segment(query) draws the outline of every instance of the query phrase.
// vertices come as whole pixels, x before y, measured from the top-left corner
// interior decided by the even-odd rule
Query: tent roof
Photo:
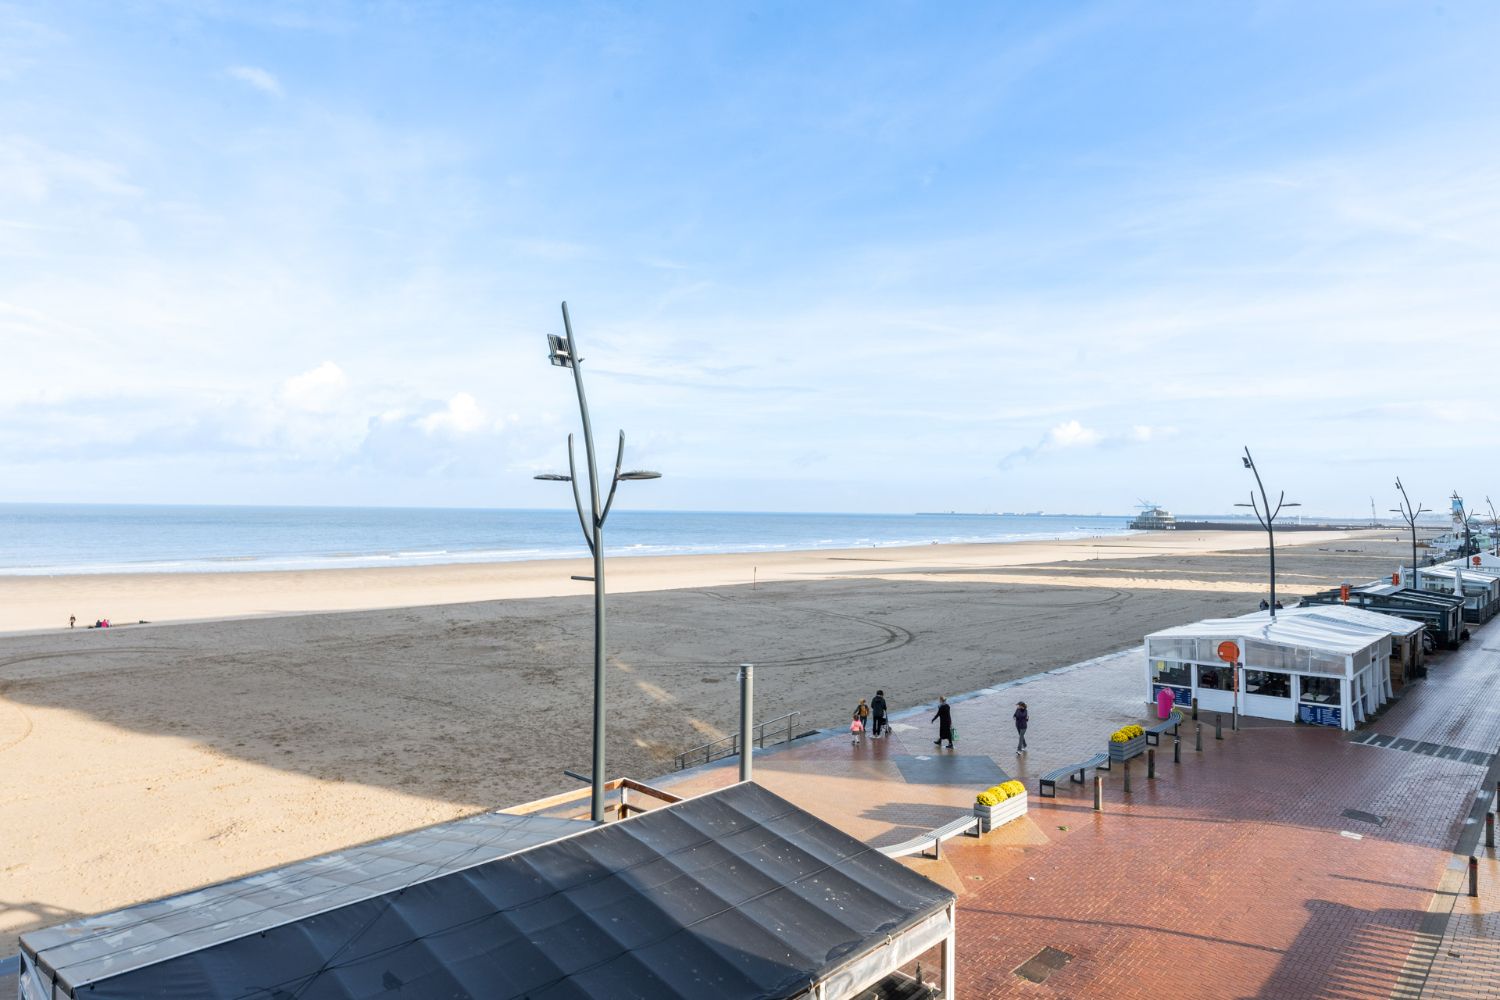
[[[1158,639],[1189,638],[1227,640],[1253,640],[1263,643],[1311,650],[1338,655],[1353,655],[1376,644],[1379,640],[1367,632],[1357,633],[1306,617],[1286,616],[1279,611],[1274,623],[1265,615],[1226,619],[1211,619],[1178,626],[1149,634],[1146,640]]]
[[[1408,636],[1422,631],[1425,627],[1422,623],[1361,608],[1342,605],[1308,605],[1278,610],[1277,615],[1278,620],[1286,616],[1309,618],[1336,627],[1356,630],[1367,633]],[[1268,612],[1255,612],[1242,617],[1263,620],[1269,617]]]
[[[755,784],[745,783],[431,878],[415,878],[406,885],[260,933],[226,938],[171,959],[106,976],[62,970],[58,978],[73,990],[87,983],[89,998],[150,996],[202,1000],[342,1000],[386,996],[552,1000],[610,998],[792,997],[822,977],[941,915],[954,894]]]
[[[483,863],[591,826],[588,822],[537,816],[484,813],[428,827],[109,913],[91,916],[22,935],[21,948],[70,986],[119,975],[249,935],[264,933],[407,885]]]

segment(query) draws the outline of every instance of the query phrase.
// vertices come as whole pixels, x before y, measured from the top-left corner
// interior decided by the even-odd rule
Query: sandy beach
[[[172,892],[432,822],[577,787],[561,769],[588,770],[593,592],[568,576],[588,570],[582,563],[540,562],[349,571],[0,579],[0,686],[0,950],[26,929]],[[894,709],[1127,648],[1149,631],[1194,619],[1250,611],[1262,595],[1266,568],[1263,534],[1229,531],[1142,535],[1059,542],[612,560],[609,566],[609,771],[646,780],[669,769],[674,754],[731,731],[737,714],[736,664],[757,663],[757,717],[801,711],[803,728],[841,725],[854,701],[884,687]],[[1406,535],[1389,530],[1282,536],[1277,557],[1280,591],[1287,596],[1387,574],[1410,554]],[[101,630],[66,629],[67,615],[150,623]]]

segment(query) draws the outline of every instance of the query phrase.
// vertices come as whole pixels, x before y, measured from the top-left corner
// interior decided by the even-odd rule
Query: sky
[[[1127,512],[1142,498],[1185,512],[1229,511],[1255,484],[1238,457],[1248,445],[1268,486],[1312,513],[1351,514],[1396,506],[1395,476],[1429,507],[1500,493],[1500,146],[1499,6],[1488,3],[1275,2],[693,3],[0,2],[0,501],[534,507],[566,505],[566,489],[531,476],[566,468],[566,437],[580,423],[571,377],[545,358],[568,301],[603,463],[624,428],[627,467],[661,470],[663,479],[622,487],[622,506],[698,510]]]

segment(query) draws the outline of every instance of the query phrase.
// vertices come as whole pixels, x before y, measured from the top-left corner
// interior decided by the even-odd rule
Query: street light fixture
[[[568,435],[569,474],[548,473],[536,475],[535,480],[571,482],[580,526],[594,563],[593,577],[573,577],[578,580],[593,582],[595,600],[593,742],[591,817],[594,823],[604,823],[605,741],[605,585],[603,553],[603,528],[620,482],[660,478],[661,473],[644,470],[621,471],[625,438],[623,430],[619,435],[616,460],[607,496],[601,506],[598,470],[589,415],[580,367],[583,359],[577,356],[568,308],[565,301],[561,306],[566,336],[548,335],[549,359],[554,366],[572,369],[582,420],[585,442],[590,503],[586,509],[580,493],[572,433]]]
[[[1247,446],[1242,461],[1245,469],[1253,471],[1260,493],[1260,500],[1258,504],[1254,492],[1250,493],[1250,503],[1238,503],[1234,506],[1251,508],[1255,513],[1258,521],[1268,531],[1268,541],[1270,572],[1270,594],[1269,609],[1270,617],[1274,621],[1277,609],[1276,590],[1276,579],[1274,553],[1274,520],[1281,510],[1288,507],[1301,507],[1300,503],[1286,503],[1284,497],[1284,491],[1280,494],[1275,510],[1271,509],[1264,487]]]
[[[1491,555],[1500,555],[1500,520],[1496,516],[1496,507],[1486,495],[1485,502],[1490,508],[1490,539]]]
[[[1415,590],[1417,579],[1417,543],[1416,522],[1422,513],[1431,512],[1428,508],[1422,507],[1420,503],[1414,508],[1398,476],[1395,482],[1395,487],[1402,493],[1402,503],[1400,507],[1391,509],[1391,512],[1400,514],[1410,527],[1412,539],[1412,580]]]

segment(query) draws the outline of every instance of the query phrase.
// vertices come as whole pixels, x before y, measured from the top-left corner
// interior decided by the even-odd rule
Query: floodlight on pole
[[[1417,585],[1417,541],[1416,522],[1422,513],[1430,512],[1430,510],[1422,506],[1420,500],[1414,508],[1403,485],[1398,475],[1394,484],[1402,496],[1402,504],[1397,508],[1391,509],[1392,512],[1400,514],[1410,527],[1412,542],[1412,575],[1413,589],[1421,589]]]
[[[572,369],[583,426],[590,497],[587,507],[580,492],[572,433],[568,437],[569,474],[547,473],[535,475],[536,480],[570,482],[581,529],[594,562],[594,576],[573,578],[593,581],[595,601],[593,741],[591,817],[595,823],[604,823],[605,743],[606,732],[605,651],[605,585],[603,551],[603,528],[614,501],[616,489],[621,481],[636,481],[660,478],[660,472],[643,470],[621,471],[625,438],[622,430],[619,435],[616,460],[607,496],[602,503],[595,449],[581,371],[582,358],[577,354],[567,303],[561,305],[565,332],[563,336],[548,334],[549,358],[552,365]]]
[[[1278,503],[1273,510],[1270,505],[1262,481],[1247,446],[1242,459],[1243,467],[1253,473],[1260,492],[1259,504],[1254,492],[1250,492],[1250,503],[1236,503],[1237,507],[1247,507],[1253,510],[1259,522],[1268,532],[1270,587],[1269,614],[1274,622],[1277,608],[1275,559],[1274,554],[1274,519],[1286,507],[1301,507],[1300,503],[1287,503],[1284,498],[1284,491],[1280,492]]]

